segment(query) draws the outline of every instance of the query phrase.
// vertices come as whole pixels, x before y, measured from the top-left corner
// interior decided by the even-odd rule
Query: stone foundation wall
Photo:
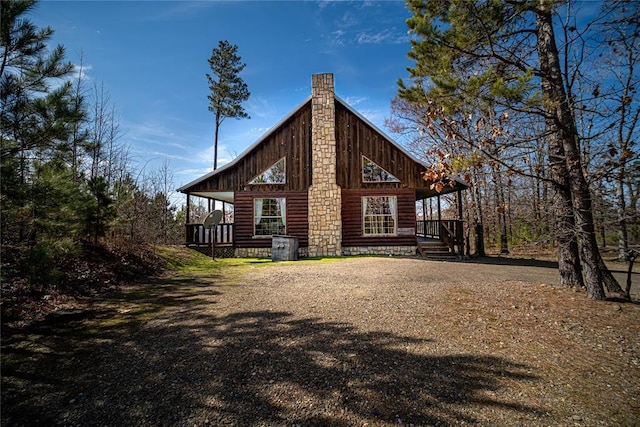
[[[336,152],[334,83],[332,74],[320,74],[312,76],[312,183],[308,193],[308,222],[309,226],[308,235],[309,241],[308,256],[335,256],[341,254],[341,237],[342,233],[341,212],[341,190],[336,181]]]
[[[341,247],[341,256],[371,255],[396,256],[415,256],[417,251],[417,246],[357,246],[353,247]],[[271,248],[235,248],[234,256],[238,258],[271,258]],[[307,247],[300,247],[298,250],[298,258],[305,258],[311,256],[323,256],[321,255],[311,255]],[[225,255],[220,254],[219,257],[225,257]],[[210,255],[210,250],[207,254]]]
[[[271,252],[272,249],[270,248],[235,248],[235,254],[234,254],[236,258],[271,258],[272,253]],[[303,258],[308,256],[308,248],[304,247],[300,247],[298,250],[298,257]]]
[[[271,247],[267,248],[235,248],[235,257],[240,258],[271,258]]]
[[[355,247],[342,247],[342,255],[346,256],[355,255],[379,255],[402,256],[416,256],[417,246],[357,246]]]

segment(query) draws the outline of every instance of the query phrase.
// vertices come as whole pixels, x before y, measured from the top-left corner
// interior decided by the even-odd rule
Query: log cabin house
[[[427,165],[416,159],[346,103],[334,94],[333,74],[312,75],[312,95],[233,161],[185,185],[177,190],[187,195],[187,219],[192,196],[233,204],[233,224],[220,224],[210,230],[205,229],[201,221],[186,221],[186,242],[187,246],[207,250],[214,241],[217,256],[254,257],[271,257],[272,235],[286,235],[298,238],[300,256],[334,256],[363,254],[410,255],[425,253],[428,239],[452,256],[463,252],[460,191],[468,187],[461,179],[452,178],[452,184],[438,193],[421,176]],[[458,218],[443,220],[440,213],[440,194],[457,192]],[[438,219],[416,218],[416,202],[432,197],[438,197]]]

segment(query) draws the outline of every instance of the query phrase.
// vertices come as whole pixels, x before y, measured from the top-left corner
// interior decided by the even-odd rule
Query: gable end
[[[337,98],[336,107],[336,129],[338,185],[346,189],[379,188],[423,188],[426,184],[421,178],[421,172],[425,171],[425,166],[417,161],[367,121],[358,115],[345,104]],[[398,182],[363,182],[362,175],[362,156],[364,156],[398,179]]]

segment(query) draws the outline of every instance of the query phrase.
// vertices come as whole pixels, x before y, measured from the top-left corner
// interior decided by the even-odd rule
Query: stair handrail
[[[442,230],[446,231],[446,233],[441,232],[441,237],[442,239],[447,245],[454,254],[455,252],[455,236],[453,239],[454,234],[447,226],[444,222],[440,222],[441,230]]]

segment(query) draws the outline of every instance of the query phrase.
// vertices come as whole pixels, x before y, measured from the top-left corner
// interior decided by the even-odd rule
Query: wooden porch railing
[[[219,224],[214,228],[210,229],[203,226],[203,224],[198,223],[194,224],[186,224],[186,245],[191,246],[210,246],[212,241],[211,238],[212,233],[215,237],[215,245],[233,245],[234,240],[233,237],[234,236],[233,223],[225,223]]]
[[[463,254],[464,248],[463,221],[459,220],[421,220],[416,222],[416,234],[419,236],[441,240],[449,246],[453,253]]]

